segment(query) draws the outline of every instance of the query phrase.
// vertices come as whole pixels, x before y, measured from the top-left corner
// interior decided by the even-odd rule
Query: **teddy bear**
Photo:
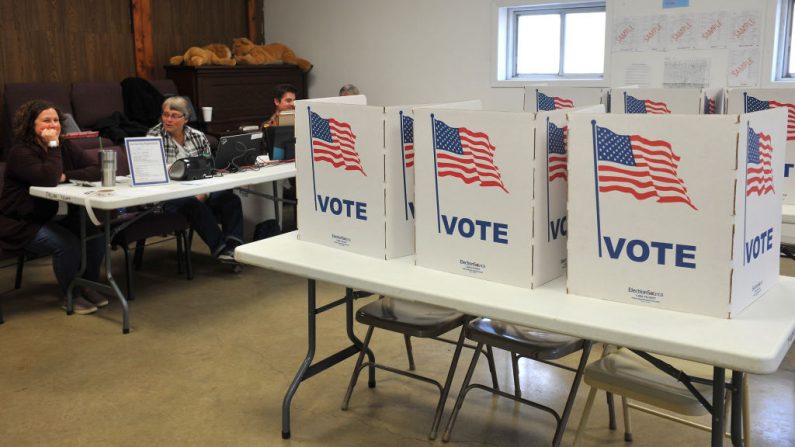
[[[232,56],[230,48],[226,45],[218,43],[214,43],[201,47],[191,47],[182,55],[173,56],[168,61],[173,65],[178,65],[183,64],[191,66],[214,65],[225,65],[232,66],[236,65],[236,61]]]
[[[246,38],[236,38],[233,42],[234,56],[239,64],[247,64],[251,65],[264,64],[277,64],[284,63],[296,65],[303,71],[307,72],[311,70],[313,66],[308,60],[297,57],[293,51],[285,45],[280,43],[273,43],[262,45],[256,45],[250,40]]]

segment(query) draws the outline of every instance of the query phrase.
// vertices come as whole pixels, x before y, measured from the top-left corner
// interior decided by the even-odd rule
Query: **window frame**
[[[776,70],[775,80],[780,81],[791,82],[795,81],[795,72],[789,72],[789,66],[792,55],[791,53],[793,45],[792,39],[793,15],[795,11],[795,0],[781,0],[779,4],[779,27],[777,43],[778,47],[776,58],[777,65]]]
[[[514,6],[507,8],[507,21],[505,65],[505,81],[563,80],[605,80],[605,74],[604,69],[607,62],[603,62],[603,71],[599,73],[564,73],[565,55],[565,49],[566,15],[576,13],[599,12],[605,13],[605,22],[607,22],[607,8],[606,1],[600,0],[592,0],[573,3],[562,3]],[[518,26],[519,18],[526,15],[550,15],[558,13],[561,17],[561,22],[559,39],[560,45],[560,59],[557,73],[535,74],[521,74],[517,73]],[[605,54],[608,50],[605,41]],[[605,26],[605,37],[607,34],[607,26]]]

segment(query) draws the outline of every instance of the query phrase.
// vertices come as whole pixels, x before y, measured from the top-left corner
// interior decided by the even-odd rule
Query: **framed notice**
[[[125,147],[129,165],[129,169],[133,186],[139,186],[159,184],[165,184],[169,182],[169,178],[167,172],[163,141],[161,137],[134,137],[130,138],[125,138]]]

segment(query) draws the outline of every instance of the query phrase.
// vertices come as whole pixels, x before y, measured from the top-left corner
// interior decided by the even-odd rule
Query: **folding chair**
[[[470,317],[456,311],[437,306],[385,297],[361,307],[356,313],[356,321],[369,326],[349,384],[341,408],[347,411],[352,393],[362,369],[366,367],[370,368],[370,388],[375,387],[374,367],[434,385],[439,389],[440,394],[428,439],[436,439],[444,408],[461,351],[464,346],[464,332],[462,326],[444,385],[433,379],[378,363],[364,362],[364,356],[370,344],[375,327],[403,334],[409,359],[410,370],[415,368],[409,337],[438,339],[441,335],[463,325]],[[492,369],[493,378],[496,387],[496,377]]]
[[[600,389],[622,396],[622,403],[625,431],[625,441],[631,442],[633,438],[631,426],[630,408],[707,431],[712,431],[710,427],[644,406],[629,402],[630,399],[652,406],[683,415],[700,416],[709,413],[704,405],[679,381],[656,367],[627,348],[621,348],[611,353],[609,347],[606,347],[605,355],[599,360],[586,367],[584,380],[591,388],[575,438],[575,446],[585,429],[596,392]],[[712,367],[694,362],[655,355],[655,357],[681,371],[693,377],[691,385],[703,396],[712,396],[712,386],[704,382],[712,380]],[[748,397],[747,375],[743,375],[742,392],[743,433],[745,447],[751,447],[750,430],[750,415]],[[727,402],[732,394],[727,393]]]
[[[588,358],[592,343],[582,339],[538,330],[522,326],[485,318],[479,318],[468,323],[466,327],[466,337],[478,343],[442,439],[445,443],[449,440],[459,412],[469,391],[476,388],[537,408],[553,415],[556,421],[556,430],[551,444],[556,447],[560,444]],[[553,408],[522,398],[518,388],[514,395],[479,384],[470,384],[480,353],[480,348],[484,345],[502,349],[511,352],[514,371],[516,375],[518,357],[524,357],[575,372],[575,376],[562,413],[558,414]],[[580,350],[582,352],[577,369],[549,361],[559,359]]]

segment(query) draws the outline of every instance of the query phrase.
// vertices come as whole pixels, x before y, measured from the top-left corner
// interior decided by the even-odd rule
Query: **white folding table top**
[[[784,204],[782,211],[782,221],[785,223],[795,224],[795,205],[788,205]]]
[[[30,187],[30,195],[52,200],[66,202],[84,206],[89,202],[92,208],[107,210],[152,203],[204,193],[208,193],[288,178],[295,177],[296,173],[295,163],[286,163],[264,167],[256,170],[228,174],[218,177],[189,181],[171,181],[167,184],[134,187],[128,182],[118,183],[113,187],[104,187],[100,186],[86,187],[68,183],[61,184],[55,187]],[[93,183],[99,186],[99,181]]]
[[[473,315],[484,316],[603,342],[610,343],[752,373],[771,373],[776,371],[795,336],[795,278],[781,277],[780,284],[733,319],[724,319],[651,308],[565,294],[565,279],[561,278],[539,288],[531,290],[428,269],[415,266],[413,256],[386,261],[297,240],[297,233],[293,232],[237,247],[235,257],[239,262],[391,296],[445,306]]]

